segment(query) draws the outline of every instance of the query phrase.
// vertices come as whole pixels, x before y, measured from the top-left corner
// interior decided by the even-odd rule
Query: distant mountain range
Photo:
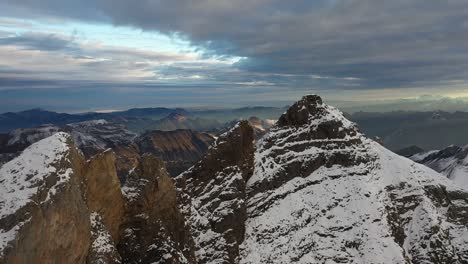
[[[4,133],[19,128],[32,128],[47,124],[62,126],[67,124],[100,119],[125,125],[130,130],[136,133],[142,133],[146,131],[155,130],[194,129],[194,130],[205,131],[222,127],[225,123],[240,119],[246,119],[252,116],[256,116],[263,119],[272,119],[284,112],[285,108],[265,107],[245,107],[247,108],[214,110],[187,110],[179,108],[137,108],[124,111],[108,113],[97,113],[93,112],[76,114],[60,113],[39,109],[33,109],[16,113],[11,112],[0,114],[0,133]]]
[[[246,120],[253,116],[270,123],[274,122],[286,109],[285,107],[247,107],[235,109],[218,109],[208,110],[173,108],[137,108],[124,111],[108,113],[97,113],[93,112],[76,114],[59,113],[38,109],[34,109],[21,112],[0,114],[0,134],[19,128],[32,128],[47,124],[62,126],[72,123],[101,119],[124,126],[133,133],[141,134],[147,131],[158,130],[167,131],[179,129],[189,129],[202,132],[209,132],[222,131],[231,125],[234,121],[244,119]],[[372,138],[377,138],[386,147],[394,151],[400,150],[415,145],[425,150],[436,149],[441,149],[449,145],[468,145],[468,112],[456,112],[452,113],[439,111],[427,112],[412,112],[401,111],[382,113],[360,112],[345,115],[359,125],[363,133]]]

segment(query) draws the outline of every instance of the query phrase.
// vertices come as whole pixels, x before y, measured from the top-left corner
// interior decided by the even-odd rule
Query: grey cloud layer
[[[427,86],[442,81],[466,79],[468,74],[468,2],[464,0],[434,1],[418,0],[395,0],[391,1],[375,0],[326,0],[304,1],[260,0],[253,1],[209,0],[192,1],[186,0],[160,1],[95,0],[76,1],[40,0],[6,0],[4,9],[11,14],[21,14],[100,21],[109,21],[117,25],[130,25],[147,30],[154,30],[169,34],[179,34],[187,38],[195,45],[205,48],[208,54],[246,57],[235,66],[244,70],[275,74],[316,75],[340,78],[352,77],[361,79],[361,87],[404,87]]]

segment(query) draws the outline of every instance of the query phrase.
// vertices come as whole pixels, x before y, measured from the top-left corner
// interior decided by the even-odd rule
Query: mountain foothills
[[[288,108],[270,129],[264,129],[270,122],[253,119],[238,122],[215,137],[191,130],[151,131],[138,135],[126,130],[121,123],[104,120],[68,123],[13,131],[0,137],[5,163],[0,169],[0,263],[412,263],[468,263],[468,191],[456,186],[451,180],[429,168],[394,153],[367,137],[337,109],[327,105],[317,95],[308,95]],[[176,113],[176,120],[184,113]],[[165,164],[173,172],[171,177]]]

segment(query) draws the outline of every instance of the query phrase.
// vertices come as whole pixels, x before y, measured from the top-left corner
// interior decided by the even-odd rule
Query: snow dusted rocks
[[[255,167],[253,175],[247,182],[247,214],[245,238],[241,246],[240,263],[466,263],[468,259],[468,195],[432,170],[392,153],[377,143],[363,136],[354,124],[344,118],[338,110],[324,104],[319,96],[306,96],[281,116],[277,124],[258,144],[255,156]]]
[[[116,171],[116,158],[114,152],[109,150],[97,154],[86,161],[80,151],[75,147],[71,136],[63,132],[59,132],[30,146],[18,157],[1,167],[0,172],[0,263],[87,263],[195,263],[193,241],[183,216],[179,211],[175,186],[172,179],[168,175],[163,162],[151,155],[145,155],[139,158],[137,167],[133,169],[122,189]]]
[[[98,264],[103,263],[122,263],[121,257],[116,248],[112,237],[103,223],[103,220],[99,213],[94,212],[90,214],[91,230],[91,238],[92,242],[87,257],[87,263],[94,263]]]
[[[140,159],[137,167],[131,171],[123,188],[123,192],[127,203],[127,216],[121,227],[121,238],[117,246],[122,257],[124,263],[195,263],[193,241],[183,216],[178,208],[177,195],[173,180],[169,175],[162,160],[146,153]]]
[[[90,241],[90,226],[88,210],[80,189],[81,171],[83,160],[74,146],[69,135],[65,133],[57,133],[30,146],[19,156],[0,167],[0,263],[65,263],[72,262],[81,263],[85,261]]]
[[[245,121],[241,121],[229,131],[220,136],[212,147],[208,151],[199,163],[177,178],[178,185],[182,194],[182,210],[185,214],[191,229],[192,235],[195,242],[195,253],[198,263],[239,263],[239,245],[243,242],[246,216],[246,201],[245,186],[253,171],[254,135],[252,127]]]

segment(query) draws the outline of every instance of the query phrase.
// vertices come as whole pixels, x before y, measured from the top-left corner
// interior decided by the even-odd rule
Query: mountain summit
[[[429,168],[393,153],[361,133],[356,125],[348,120],[336,108],[326,105],[319,96],[309,95],[292,105],[266,134],[256,142],[254,130],[247,121],[241,121],[227,132],[219,136],[198,163],[174,179],[169,178],[163,162],[147,154],[138,158],[137,166],[130,171],[123,184],[118,182],[113,154],[108,151],[98,154],[86,162],[75,148],[70,135],[58,133],[29,147],[19,156],[0,168],[1,203],[0,208],[0,260],[8,263],[33,262],[41,255],[46,262],[62,262],[66,259],[81,263],[212,263],[468,263],[468,192],[455,186],[451,181]]]

